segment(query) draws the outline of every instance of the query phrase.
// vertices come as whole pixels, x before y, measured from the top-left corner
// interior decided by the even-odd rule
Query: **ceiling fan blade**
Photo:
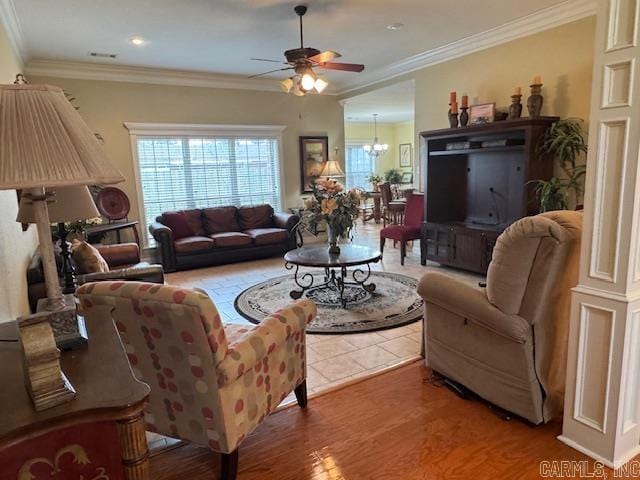
[[[333,51],[324,51],[307,59],[315,63],[324,63],[329,62],[334,59],[341,57],[340,53]]]
[[[316,65],[319,67],[331,70],[336,70],[354,72],[361,72],[364,70],[365,66],[361,64],[340,63],[330,62],[326,62]]]
[[[293,69],[295,67],[285,67],[287,68],[282,68],[269,71],[258,74],[252,75],[247,78],[254,78],[277,72],[289,70]]]
[[[251,58],[250,60],[267,62],[276,63],[286,63],[280,60],[276,60],[259,58]]]

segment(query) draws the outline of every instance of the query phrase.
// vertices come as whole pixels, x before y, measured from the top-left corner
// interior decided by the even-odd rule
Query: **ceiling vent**
[[[117,55],[115,54],[107,53],[93,52],[89,52],[88,55],[92,57],[102,58],[115,59],[116,59]]]

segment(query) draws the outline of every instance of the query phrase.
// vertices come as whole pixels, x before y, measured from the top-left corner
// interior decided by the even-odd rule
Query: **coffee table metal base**
[[[346,309],[348,303],[354,301],[358,295],[351,289],[344,288],[349,285],[358,287],[369,293],[373,293],[377,286],[373,283],[367,283],[371,273],[370,265],[366,263],[366,271],[362,268],[357,268],[350,271],[345,267],[336,268],[324,267],[325,272],[323,282],[324,283],[316,284],[316,279],[313,274],[309,272],[301,273],[298,265],[287,262],[284,267],[288,270],[295,269],[294,274],[294,280],[299,289],[290,290],[290,295],[292,299],[298,299],[302,297],[305,292],[311,289],[316,291],[326,289],[332,290],[337,293],[336,298],[340,299],[336,305]],[[348,281],[349,274],[354,281]],[[334,297],[330,295],[326,298]]]

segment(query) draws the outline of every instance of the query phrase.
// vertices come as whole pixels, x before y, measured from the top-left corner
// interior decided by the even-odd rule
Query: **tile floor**
[[[404,363],[419,356],[421,347],[422,326],[420,322],[401,327],[369,333],[338,335],[307,335],[308,385],[309,394],[313,395],[354,379],[366,377],[384,369]],[[167,275],[168,283],[187,287],[200,288],[206,291],[214,301],[225,322],[252,325],[235,311],[234,302],[237,295],[250,286],[286,272],[281,258],[266,259],[174,273]],[[399,264],[399,248],[393,248],[392,242],[387,242],[383,261],[372,266],[373,270],[401,273],[418,279],[429,269],[440,269],[474,284],[481,280],[478,276],[430,264],[425,267],[420,265],[419,242],[408,248],[404,267]],[[353,242],[379,248],[379,233],[381,226],[372,222],[358,223]],[[283,304],[290,302],[290,298],[283,298]]]

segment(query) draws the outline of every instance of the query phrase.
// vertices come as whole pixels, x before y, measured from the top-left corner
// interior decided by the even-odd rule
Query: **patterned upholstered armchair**
[[[135,375],[152,387],[145,418],[148,430],[204,446],[222,454],[222,479],[235,479],[238,457],[238,446],[290,392],[294,390],[300,407],[306,407],[306,378],[305,327],[316,315],[316,305],[308,300],[296,301],[252,328],[222,323],[215,306],[205,292],[171,286],[137,282],[102,282],[86,284],[76,291],[86,317],[102,317],[105,321],[114,320]]]

